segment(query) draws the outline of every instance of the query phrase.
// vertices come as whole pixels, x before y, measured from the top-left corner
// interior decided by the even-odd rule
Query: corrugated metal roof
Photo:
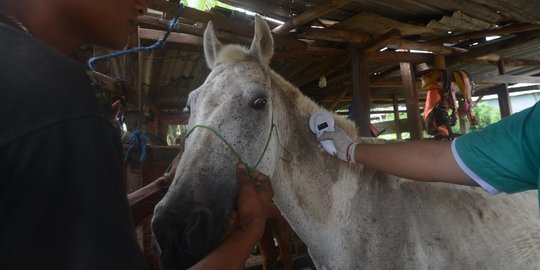
[[[422,42],[437,38],[475,31],[493,29],[501,26],[519,23],[535,23],[540,21],[540,1],[510,0],[473,0],[469,1],[453,0],[355,0],[322,16],[323,22],[334,21],[334,26],[327,26],[333,29],[341,29],[357,33],[368,34],[375,37],[393,28],[399,28],[408,40]],[[201,84],[208,72],[201,50],[192,50],[178,49],[170,45],[164,52],[154,53],[143,57],[142,76],[143,89],[146,95],[168,111],[181,109],[188,93]],[[286,78],[301,86],[304,92],[320,98],[329,99],[343,91],[340,85],[322,89],[314,88],[320,76],[325,75],[329,81],[335,77],[350,73],[350,58],[344,57],[340,64],[335,53],[325,61],[317,61],[317,53],[303,59],[296,57],[288,57],[286,52],[272,61],[271,67]],[[318,0],[279,0],[275,1],[261,0],[242,1],[238,0],[224,0],[223,2],[279,20],[286,21],[295,16],[326,1]],[[540,60],[540,38],[513,47],[495,51],[501,58]],[[451,68],[464,69],[472,73],[482,73],[497,74],[497,66],[461,64]],[[525,67],[507,67],[507,73],[517,75],[534,75],[540,73],[540,66],[527,66]],[[345,55],[354,45],[343,43],[324,41],[310,42],[324,48],[335,48]],[[370,70],[374,73],[395,69],[397,64],[382,63],[370,66]],[[235,16],[233,12],[228,12],[217,8],[209,12],[227,16]],[[329,60],[334,60],[333,64],[340,66],[336,71],[328,67]],[[481,41],[476,47],[491,43],[498,43],[501,39],[486,43]],[[191,18],[183,22],[196,22]],[[206,22],[202,19],[197,26]],[[395,76],[387,80],[396,80]],[[465,47],[471,50],[475,47]],[[396,88],[389,88],[395,92]]]

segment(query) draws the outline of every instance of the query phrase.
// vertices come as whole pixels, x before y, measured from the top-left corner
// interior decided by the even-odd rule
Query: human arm
[[[233,214],[232,221],[233,231],[214,251],[200,261],[190,269],[225,269],[244,269],[246,261],[250,254],[251,249],[262,236],[265,226],[270,204],[273,196],[273,191],[270,183],[270,179],[265,175],[257,171],[254,172],[254,181],[258,187],[251,183],[248,177],[247,171],[245,166],[239,164],[236,169],[237,178],[240,188],[237,204],[237,214]]]
[[[451,142],[447,141],[423,140],[404,142],[400,143],[378,144],[365,144],[353,142],[341,129],[337,128],[335,132],[328,132],[321,136],[321,140],[333,140],[338,152],[337,156],[344,161],[348,161],[353,163],[357,162],[378,170],[401,177],[422,181],[433,182],[443,182],[466,185],[477,185],[474,181],[469,178],[461,169],[453,157],[451,146]]]
[[[358,144],[355,149],[354,154],[356,161],[370,167],[387,173],[406,178],[420,181],[433,182],[444,182],[456,184],[476,186],[477,184],[468,177],[461,169],[455,160],[452,154],[451,145],[451,141],[419,140],[409,142],[385,144]]]

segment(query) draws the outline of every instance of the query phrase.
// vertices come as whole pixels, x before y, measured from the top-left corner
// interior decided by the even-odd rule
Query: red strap
[[[347,146],[346,150],[346,154],[347,162],[350,162],[351,158],[350,154],[349,156],[349,151],[352,144],[353,146],[354,141],[353,143],[351,143]]]

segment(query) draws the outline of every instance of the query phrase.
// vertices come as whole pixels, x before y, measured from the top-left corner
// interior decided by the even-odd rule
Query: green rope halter
[[[254,180],[253,174],[255,170],[258,166],[262,160],[268,148],[273,131],[276,126],[273,120],[273,113],[272,116],[272,122],[270,132],[263,151],[254,166],[251,166],[246,163],[232,145],[232,144],[225,139],[216,128],[210,126],[202,125],[196,125],[192,127],[185,137],[186,138],[197,128],[203,128],[208,130],[215,134],[218,138],[222,140],[231,151],[235,155],[239,162],[245,164],[247,168],[249,177]]]

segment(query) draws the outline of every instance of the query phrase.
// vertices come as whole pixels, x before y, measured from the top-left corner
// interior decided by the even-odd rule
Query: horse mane
[[[311,99],[303,94],[299,89],[280,75],[274,71],[270,69],[270,73],[273,81],[275,81],[283,93],[295,104],[297,109],[306,114],[310,115],[322,108],[316,103]],[[359,138],[357,130],[355,123],[345,118],[334,113],[334,118],[337,126],[338,126],[348,134],[353,140],[357,141]]]

